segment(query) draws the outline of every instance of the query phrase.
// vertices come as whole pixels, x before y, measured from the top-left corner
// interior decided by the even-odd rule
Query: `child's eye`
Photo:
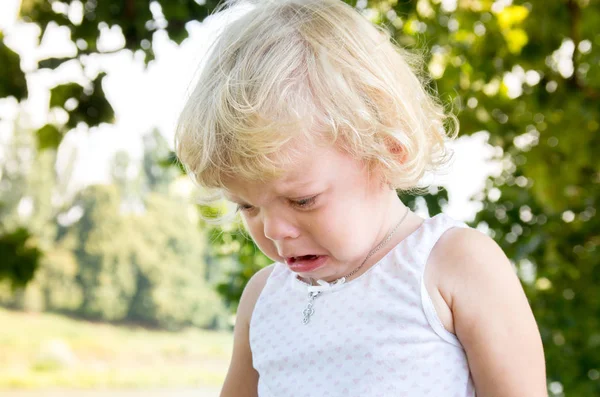
[[[310,208],[314,204],[317,197],[317,196],[307,198],[298,200],[291,200],[291,202],[294,206],[299,208],[304,209]]]
[[[238,204],[237,207],[237,211],[248,212],[252,211],[254,208],[253,206],[245,204]]]

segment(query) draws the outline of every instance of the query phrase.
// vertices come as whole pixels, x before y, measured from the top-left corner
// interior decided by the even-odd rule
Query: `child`
[[[546,397],[544,358],[540,336],[525,296],[506,256],[490,238],[443,214],[423,220],[400,202],[395,190],[413,190],[425,172],[441,167],[449,157],[443,143],[456,135],[456,119],[446,113],[416,75],[418,58],[393,45],[386,34],[340,0],[254,0],[247,12],[225,28],[218,39],[195,88],[181,115],[175,144],[179,158],[198,184],[216,190],[239,207],[245,226],[260,249],[275,262],[252,276],[241,298],[234,333],[234,352],[221,397],[357,396]]]

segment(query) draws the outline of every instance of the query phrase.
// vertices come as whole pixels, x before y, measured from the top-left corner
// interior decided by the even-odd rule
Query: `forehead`
[[[321,189],[329,185],[339,183],[357,183],[357,178],[364,174],[364,164],[336,147],[331,145],[324,146],[298,147],[287,149],[285,153],[280,153],[278,157],[286,159],[283,173],[278,177],[265,181],[252,181],[233,178],[228,180],[224,190],[227,197],[238,197],[273,194],[281,195],[310,193],[309,189]]]

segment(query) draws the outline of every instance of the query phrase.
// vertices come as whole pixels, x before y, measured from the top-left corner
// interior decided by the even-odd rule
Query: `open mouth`
[[[315,270],[323,266],[327,260],[327,256],[321,255],[302,255],[304,256],[289,257],[285,259],[286,263],[291,270],[297,272],[307,272]]]
[[[302,256],[287,258],[288,263],[295,263],[299,261],[309,261],[317,259],[320,256],[316,255],[306,255]]]

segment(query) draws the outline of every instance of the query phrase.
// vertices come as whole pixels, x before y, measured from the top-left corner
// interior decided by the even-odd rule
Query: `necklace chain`
[[[391,239],[400,226],[404,221],[408,214],[409,208],[407,207],[405,212],[402,218],[399,222],[386,237],[383,241],[378,244],[375,248],[370,251],[360,266],[355,269],[347,275],[338,279],[333,282],[334,283],[342,279],[347,279],[353,275],[361,269],[371,256],[378,252],[381,248],[387,244]],[[312,286],[312,278],[309,278],[310,282]]]

